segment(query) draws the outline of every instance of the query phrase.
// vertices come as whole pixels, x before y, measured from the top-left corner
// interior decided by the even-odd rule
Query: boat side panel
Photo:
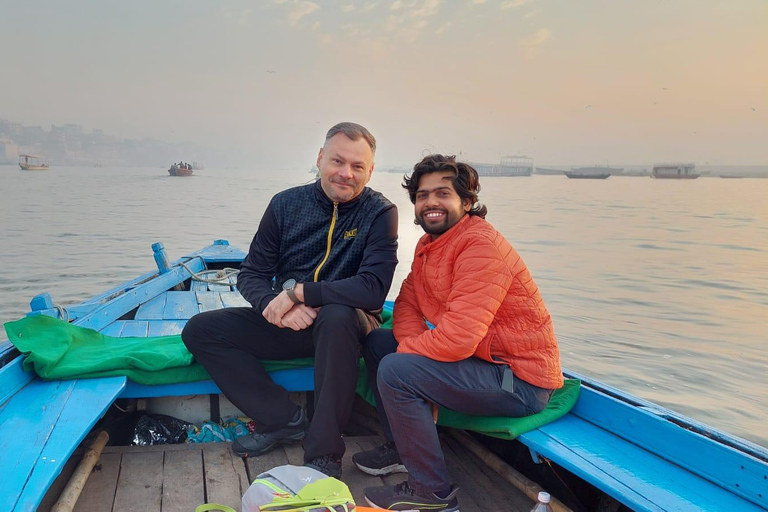
[[[768,508],[768,466],[752,457],[737,450],[702,435],[689,431],[659,415],[654,410],[629,406],[621,401],[585,387],[572,413],[649,451],[700,476],[733,493]]]
[[[158,295],[189,278],[189,272],[181,267],[177,267],[127,292],[98,308],[91,313],[76,321],[75,324],[97,330],[101,329],[142,304],[152,299]],[[187,264],[192,271],[197,272],[203,269],[204,262],[199,259],[194,259]]]
[[[0,438],[0,452],[2,459],[0,470],[3,491],[0,495],[0,510],[35,510],[43,496],[40,489],[47,489],[60,472],[67,459],[96,422],[122,390],[126,379],[121,376],[107,379],[92,379],[46,382],[36,378],[12,397],[0,412],[0,423],[2,427]]]
[[[657,456],[639,446],[635,445],[574,415],[570,414],[554,422],[520,436],[520,441],[544,456],[635,510],[642,511],[672,510],[681,511],[699,511],[705,509],[709,511],[764,510],[759,506],[731,493],[727,490]]]
[[[0,411],[5,403],[9,399],[31,381],[35,376],[34,372],[26,372],[23,368],[23,358],[19,356],[0,369]]]

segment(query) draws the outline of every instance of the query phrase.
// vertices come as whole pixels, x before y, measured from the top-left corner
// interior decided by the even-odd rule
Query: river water
[[[488,220],[508,238],[529,266],[554,319],[564,366],[759,444],[768,447],[768,369],[768,180],[703,178],[690,181],[659,180],[615,176],[605,180],[569,180],[562,176],[535,176],[524,178],[483,178],[481,199],[489,208]],[[313,177],[306,172],[250,169],[205,169],[188,178],[170,178],[164,169],[55,167],[48,171],[28,172],[0,166],[0,322],[24,316],[31,296],[46,291],[62,306],[76,303],[154,268],[151,243],[162,240],[172,260],[222,237],[246,251],[270,196],[285,187],[305,183]],[[402,175],[375,171],[371,184],[398,205],[400,213],[400,260],[390,298],[394,299],[409,268],[420,229],[412,224],[413,209],[400,185]]]

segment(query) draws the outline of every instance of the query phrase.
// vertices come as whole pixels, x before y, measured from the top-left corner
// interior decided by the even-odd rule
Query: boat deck
[[[75,512],[139,511],[156,512],[189,512],[202,503],[220,503],[240,511],[240,501],[249,484],[259,473],[281,464],[303,464],[303,452],[300,444],[285,445],[257,458],[242,459],[232,453],[229,443],[207,443],[174,445],[105,447],[74,508]],[[531,499],[498,475],[452,436],[442,434],[442,444],[453,480],[461,487],[459,498],[462,512],[474,512],[498,510],[528,512],[533,505]],[[350,488],[357,504],[367,506],[362,491],[367,486],[400,483],[407,475],[397,474],[381,478],[364,474],[353,465],[351,457],[354,453],[372,448],[384,441],[380,436],[346,437],[347,451],[343,461],[342,479]]]

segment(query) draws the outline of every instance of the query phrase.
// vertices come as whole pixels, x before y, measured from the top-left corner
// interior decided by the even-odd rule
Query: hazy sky
[[[538,164],[626,164],[670,160],[692,160],[698,163],[768,164],[768,0],[585,0],[363,1],[313,2],[301,0],[249,1],[0,1],[0,117],[29,125],[74,123],[124,137],[196,142],[213,148],[244,151],[264,166],[305,167],[312,164],[327,127],[343,119],[364,123],[379,140],[378,164],[412,164],[425,151],[460,153],[471,160],[495,162],[504,154],[527,154]]]

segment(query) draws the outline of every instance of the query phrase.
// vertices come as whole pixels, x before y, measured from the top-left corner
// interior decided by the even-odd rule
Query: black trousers
[[[182,332],[182,340],[198,362],[203,365],[227,398],[244,413],[256,421],[258,432],[268,432],[283,428],[297,412],[297,405],[290,400],[286,390],[272,381],[259,359],[280,360],[315,356],[315,412],[304,444],[306,461],[325,455],[341,457],[346,449],[341,435],[350,418],[358,372],[361,341],[377,322],[356,308],[332,304],[322,307],[312,326],[300,332],[272,325],[254,308],[227,308],[205,312],[191,318]]]

